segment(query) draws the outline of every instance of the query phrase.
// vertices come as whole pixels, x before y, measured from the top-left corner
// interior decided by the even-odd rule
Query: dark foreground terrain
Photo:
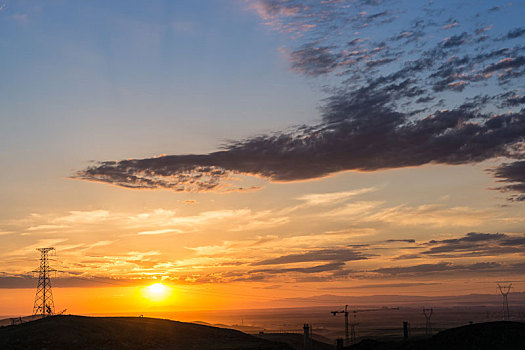
[[[299,334],[261,334],[256,337],[234,330],[154,318],[118,317],[55,316],[11,326],[0,327],[0,349],[36,349],[40,350],[69,349],[172,349],[205,350],[209,349],[280,350],[304,350],[303,337]],[[345,348],[345,350],[508,350],[525,350],[525,323],[517,322],[487,322],[449,329],[438,333],[430,338],[412,338],[407,341],[388,341],[364,340],[355,345]],[[335,349],[334,345],[314,340],[311,345],[311,350],[324,350]]]
[[[258,338],[238,331],[207,326],[161,319],[129,317],[93,317],[71,316],[54,316],[17,325],[0,328],[0,349],[36,349],[41,350],[68,349],[95,349],[99,350],[112,349],[187,349],[204,350],[208,349],[281,350],[292,350],[288,345]]]
[[[404,342],[385,342],[369,340],[364,340],[353,346],[347,347],[344,350],[501,350],[525,350],[525,323],[517,322],[488,322],[484,323],[475,324],[449,329],[438,333],[430,338],[422,339],[415,339]]]

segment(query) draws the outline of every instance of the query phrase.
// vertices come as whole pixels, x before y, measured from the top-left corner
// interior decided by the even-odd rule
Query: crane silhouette
[[[336,311],[331,311],[332,315],[335,316],[340,313],[344,313],[345,319],[345,344],[347,345],[349,342],[350,336],[349,338],[348,317],[348,313],[349,315],[348,309],[348,305],[345,305],[345,306],[344,310]]]
[[[355,328],[359,323],[355,321],[357,321],[357,312],[367,312],[387,310],[399,310],[399,308],[382,307],[382,308],[359,309],[349,310],[347,305],[345,305],[344,309],[336,311],[331,311],[332,316],[336,316],[338,314],[344,314],[345,318],[345,345],[354,344],[356,341],[356,335]],[[350,311],[353,315],[354,322],[350,323],[349,320],[349,315]]]

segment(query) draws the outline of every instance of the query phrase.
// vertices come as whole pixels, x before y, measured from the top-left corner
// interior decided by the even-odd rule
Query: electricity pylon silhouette
[[[432,308],[428,309],[423,308],[423,313],[426,319],[426,323],[425,332],[426,335],[431,335],[432,333],[431,322],[431,318],[433,311],[433,309]]]
[[[512,284],[512,283],[507,286],[502,286],[498,283],[497,285],[501,294],[502,294],[503,298],[503,320],[509,320],[510,318],[509,308],[508,301],[508,295],[510,291]]]
[[[54,303],[52,293],[50,279],[50,272],[57,271],[49,266],[49,262],[48,253],[56,248],[37,248],[37,250],[41,252],[40,265],[38,270],[32,272],[38,272],[39,277],[33,310],[33,316],[40,315],[44,317],[52,315],[55,313]]]

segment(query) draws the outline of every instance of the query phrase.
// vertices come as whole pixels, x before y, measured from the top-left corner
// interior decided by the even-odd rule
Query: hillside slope
[[[470,325],[449,329],[438,333],[430,338],[418,340],[412,340],[405,342],[383,342],[379,341],[365,340],[355,345],[344,348],[350,350],[500,350],[521,350],[525,349],[525,323],[517,322],[503,322],[489,322]]]
[[[234,330],[161,319],[128,317],[87,317],[66,315],[50,317],[14,326],[0,327],[0,349],[74,349],[78,350],[83,349],[185,349],[204,350],[211,349],[290,350],[290,346],[257,338]]]
[[[304,350],[304,338],[302,334],[290,334],[268,333],[256,335],[259,339],[260,338],[276,342],[284,343],[289,345],[295,350]],[[311,339],[311,350],[333,350],[335,346],[327,343],[334,343],[327,339],[326,343]]]

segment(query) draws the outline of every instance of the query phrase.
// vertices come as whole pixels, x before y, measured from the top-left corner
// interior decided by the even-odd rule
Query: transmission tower
[[[423,308],[423,313],[426,319],[425,334],[427,335],[431,335],[432,333],[431,321],[431,317],[433,313],[433,309],[431,308],[429,309]]]
[[[502,286],[498,283],[497,285],[501,294],[502,294],[503,298],[503,320],[509,320],[510,318],[509,308],[508,301],[508,295],[512,286],[512,283],[506,286]]]
[[[49,266],[49,260],[48,253],[56,248],[37,248],[37,250],[41,252],[40,265],[38,270],[32,272],[38,272],[39,277],[33,310],[33,315],[40,315],[44,317],[52,315],[55,313],[54,303],[52,293],[50,279],[50,272],[54,272],[57,271]]]

